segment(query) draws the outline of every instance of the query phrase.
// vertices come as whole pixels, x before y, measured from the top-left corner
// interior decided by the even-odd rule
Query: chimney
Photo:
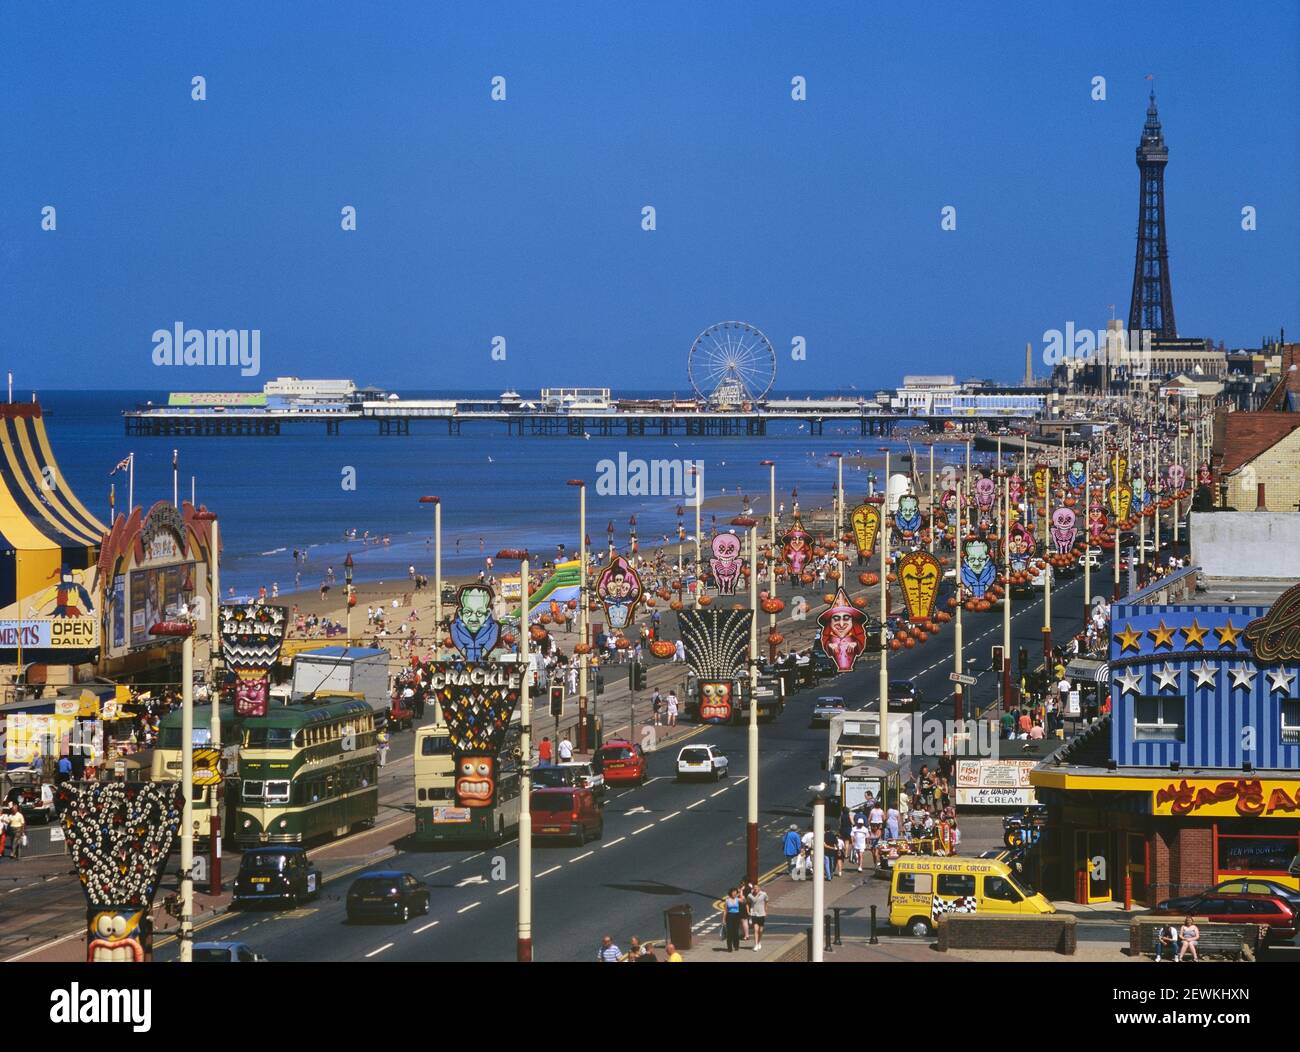
[[[1265,495],[1265,483],[1257,483],[1257,504],[1256,511],[1267,511]]]

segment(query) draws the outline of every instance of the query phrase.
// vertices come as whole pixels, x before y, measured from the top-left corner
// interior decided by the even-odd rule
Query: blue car
[[[359,875],[348,890],[346,901],[347,921],[351,922],[372,919],[408,921],[412,915],[424,915],[429,912],[430,896],[428,886],[411,874],[393,870],[370,870]]]

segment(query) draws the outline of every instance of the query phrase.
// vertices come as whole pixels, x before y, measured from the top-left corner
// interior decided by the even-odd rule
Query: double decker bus
[[[244,719],[239,764],[239,806],[236,813],[234,837],[241,848],[269,844],[301,844],[317,838],[346,835],[354,826],[374,824],[379,803],[376,713],[362,694],[351,692],[316,695],[316,701],[279,706],[265,716]]]
[[[179,781],[182,767],[182,709],[176,708],[161,718],[157,743],[152,752],[149,776],[151,781]],[[193,810],[195,839],[206,843],[210,834],[210,820],[214,801],[221,802],[226,783],[216,786],[199,786],[194,789]],[[227,770],[226,760],[236,755],[242,738],[242,717],[236,716],[234,704],[222,704],[219,709],[222,744],[222,769]],[[193,712],[192,745],[194,749],[207,748],[211,745],[211,705],[195,705]],[[232,828],[233,808],[227,806],[222,836],[229,836]]]
[[[445,722],[416,728],[414,764],[416,843],[430,845],[499,844],[518,831],[521,807],[520,790],[521,782],[516,753],[519,747],[520,713],[515,711],[496,761],[496,792],[494,805],[490,807],[458,807],[456,803],[455,778],[451,739]]]

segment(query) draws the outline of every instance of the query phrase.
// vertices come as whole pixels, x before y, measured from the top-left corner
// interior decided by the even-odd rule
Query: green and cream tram
[[[159,725],[158,741],[152,753],[149,777],[152,781],[179,781],[182,765],[182,710],[178,707],[163,716]],[[220,801],[225,790],[224,781],[220,786],[195,786],[193,803],[194,833],[197,840],[205,844],[209,837],[211,810],[214,798]],[[223,761],[221,769],[226,770],[225,759],[236,754],[241,739],[243,718],[235,716],[234,705],[222,704],[220,710]],[[194,705],[192,740],[194,749],[208,748],[211,744],[210,724],[211,705]],[[230,836],[233,809],[227,799],[224,836]]]
[[[267,716],[244,719],[239,765],[239,803],[235,824],[235,841],[242,847],[270,844],[298,844],[321,838],[346,835],[354,826],[372,824],[378,815],[379,789],[375,712],[362,695],[354,693],[318,694],[315,702],[276,707]]]

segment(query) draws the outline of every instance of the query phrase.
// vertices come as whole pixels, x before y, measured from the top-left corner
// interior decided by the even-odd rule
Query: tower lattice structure
[[[1140,142],[1136,151],[1136,162],[1140,172],[1140,195],[1135,266],[1128,322],[1129,332],[1148,330],[1155,337],[1177,337],[1177,332],[1172,297],[1166,236],[1164,197],[1164,172],[1168,159],[1168,150],[1164,141],[1155,98],[1152,91]]]

